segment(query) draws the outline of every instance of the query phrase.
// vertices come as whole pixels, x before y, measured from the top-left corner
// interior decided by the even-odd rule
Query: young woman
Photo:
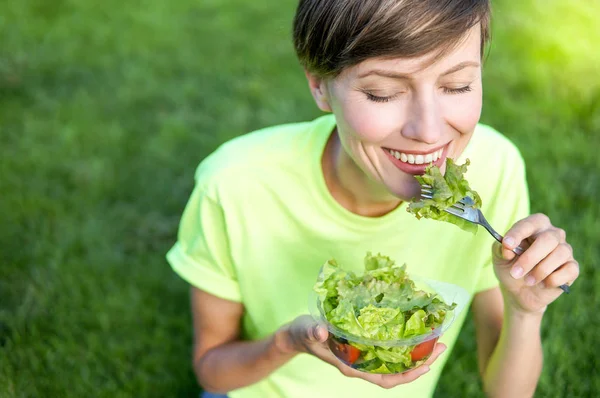
[[[460,285],[469,292],[476,327],[479,367],[486,393],[495,397],[520,397],[533,395],[542,367],[540,327],[546,307],[561,295],[560,284],[570,284],[578,277],[578,267],[564,233],[542,214],[530,215],[524,165],[519,151],[497,131],[479,123],[482,100],[482,54],[488,37],[489,5],[487,0],[302,0],[294,21],[294,44],[317,106],[327,114],[312,121],[271,127],[229,141],[200,163],[196,175],[196,184],[181,221],[178,241],[167,255],[172,268],[190,284],[195,339],[193,365],[198,381],[206,391],[236,397],[430,397],[449,355],[442,352],[453,346],[465,318],[465,311],[443,337],[425,365],[400,375],[363,374],[339,362],[325,346],[329,334],[307,315],[307,299],[322,264],[330,258],[360,273],[365,252],[380,252],[408,266],[407,273]],[[494,227],[506,234],[502,245],[495,243],[487,233],[469,234],[448,223],[417,219],[406,211],[407,202],[421,193],[416,177],[432,162],[444,170],[448,157],[460,164],[470,158],[467,180],[483,199],[483,212]],[[510,250],[520,244],[527,249],[519,258]]]

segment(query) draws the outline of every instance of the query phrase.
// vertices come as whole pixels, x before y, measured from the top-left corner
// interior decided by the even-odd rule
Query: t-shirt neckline
[[[313,132],[318,137],[311,161],[311,172],[315,175],[316,188],[319,193],[317,196],[324,205],[336,219],[352,227],[361,228],[379,228],[399,222],[401,218],[406,212],[407,201],[403,201],[399,206],[383,216],[375,217],[362,216],[352,212],[341,205],[332,195],[327,186],[322,165],[322,158],[324,155],[325,148],[336,126],[335,116],[332,113],[321,117],[314,121]]]

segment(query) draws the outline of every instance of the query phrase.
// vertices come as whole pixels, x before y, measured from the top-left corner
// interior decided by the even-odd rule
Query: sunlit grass
[[[539,1],[499,2],[493,3],[495,20],[494,39],[501,42],[502,46],[494,46],[493,51],[515,53],[518,57],[502,57],[504,61],[518,67],[518,71],[537,88],[560,94],[575,92],[584,97],[592,96],[600,87],[600,53],[597,46],[600,41],[600,30],[597,25],[600,14],[600,2],[580,0],[566,2],[558,0]]]
[[[198,390],[188,365],[191,337],[185,284],[168,268],[163,256],[174,240],[178,220],[191,188],[194,166],[224,140],[265,125],[309,119],[318,115],[292,51],[289,35],[295,2],[112,0],[24,0],[0,3],[0,397],[56,397],[195,396]],[[595,150],[600,144],[599,34],[596,24],[600,10],[598,1],[502,1],[495,2],[494,38],[485,69],[485,102],[483,118],[515,141],[527,161],[533,210],[545,212],[568,232],[584,272],[573,293],[549,308],[544,327],[546,364],[538,396],[595,397],[600,390],[594,347],[600,324],[595,312],[600,303],[594,289],[600,282],[593,267],[600,255],[597,221],[600,217],[600,165]],[[438,390],[439,397],[480,396],[471,327],[464,330]]]

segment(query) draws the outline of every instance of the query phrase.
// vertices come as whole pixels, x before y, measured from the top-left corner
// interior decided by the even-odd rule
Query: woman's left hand
[[[506,234],[502,243],[495,242],[493,248],[493,259],[495,271],[500,283],[506,303],[511,306],[513,310],[529,313],[539,313],[544,312],[547,306],[561,295],[562,291],[558,286],[564,284],[571,285],[579,274],[579,264],[574,258],[571,246],[567,243],[565,231],[552,225],[550,220],[545,214],[535,214],[518,221]],[[519,257],[511,250],[519,245],[526,251]]]

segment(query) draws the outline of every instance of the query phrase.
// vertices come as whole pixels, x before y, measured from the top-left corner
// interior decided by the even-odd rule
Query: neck
[[[382,184],[369,178],[348,155],[342,146],[336,130],[331,135],[326,145],[322,161],[322,167],[327,187],[334,198],[340,205],[355,214],[368,217],[380,217],[397,208],[401,201],[389,193]]]

